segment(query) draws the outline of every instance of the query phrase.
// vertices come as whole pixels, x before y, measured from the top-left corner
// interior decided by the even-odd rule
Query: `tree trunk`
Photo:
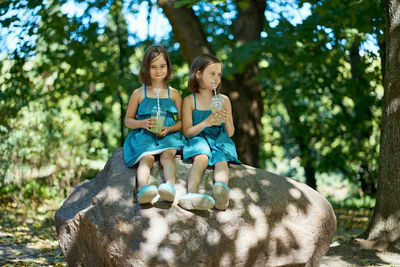
[[[125,48],[122,38],[122,35],[120,27],[119,20],[120,19],[118,14],[116,14],[116,19],[117,33],[119,52],[119,80],[121,81],[125,75],[124,71],[126,62],[124,62],[127,56],[126,50],[126,46]],[[123,98],[122,97],[120,87],[117,92],[120,106],[120,135],[121,133],[120,140],[120,145],[123,146],[125,140],[124,129],[125,129],[124,118],[125,115]]]
[[[114,7],[115,11],[113,11],[116,28],[116,33],[115,33],[117,41],[119,53],[118,60],[118,80],[123,82],[124,77],[129,73],[128,66],[129,66],[127,48],[127,32],[125,19],[122,13],[122,9],[123,3],[120,1],[114,3]],[[122,94],[123,89],[121,85],[117,89],[116,94],[117,92],[117,98],[119,102],[120,106],[120,146],[123,146],[125,140],[125,136],[124,132],[125,128],[124,119],[125,113],[124,106],[124,102],[121,94]]]
[[[263,101],[261,93],[262,89],[261,84],[253,79],[259,74],[258,62],[255,61],[248,64],[243,74],[235,76],[234,80],[229,82],[226,88],[229,96],[232,102],[236,133],[232,138],[237,146],[239,158],[242,162],[258,167],[259,165],[259,160],[261,132],[261,120],[263,113]],[[248,2],[248,6],[242,8],[239,4],[239,1],[235,1],[238,7],[238,15],[234,25],[233,31],[235,39],[241,42],[245,45],[251,42],[260,40],[260,36],[264,25],[265,19],[264,12],[266,8],[266,0],[255,0]]]
[[[253,80],[253,78],[258,72],[258,68],[255,63],[248,66],[243,74],[236,74],[234,81],[223,80],[223,93],[227,94],[231,100],[235,127],[235,132],[233,139],[236,145],[239,158],[243,163],[258,167],[259,165],[259,158],[261,127],[261,120],[263,113],[263,100],[261,94],[261,85]]]
[[[350,94],[355,104],[354,110],[355,114],[354,118],[355,120],[353,125],[354,129],[353,133],[356,139],[355,148],[358,151],[362,151],[367,154],[370,151],[366,151],[367,147],[363,143],[370,138],[373,130],[370,121],[372,121],[371,100],[368,81],[363,76],[364,70],[361,69],[361,61],[360,52],[361,38],[356,37],[351,47],[350,53],[351,78],[354,83],[353,93]],[[368,158],[363,157],[359,159],[360,163],[358,167],[358,178],[361,184],[362,193],[369,195],[374,195],[376,192],[376,178],[370,168],[370,163]]]
[[[206,36],[202,29],[199,21],[195,15],[192,9],[185,6],[177,8],[174,7],[174,0],[158,0],[159,7],[161,6],[171,25],[176,39],[180,44],[180,49],[185,59],[188,63],[190,67],[190,65],[196,56],[205,53],[213,53],[211,46],[206,40]]]
[[[316,180],[316,176],[315,178],[316,171],[314,167],[312,165],[312,160],[306,160],[306,164],[304,170],[305,168],[306,183],[307,185],[316,190],[317,189]]]
[[[400,158],[400,77],[399,73],[400,65],[400,2],[397,0],[386,0],[386,59],[383,104],[380,149],[378,183],[376,205],[369,227],[362,236],[370,241],[371,247],[380,249],[400,245],[400,166],[399,162]]]
[[[263,103],[261,95],[261,84],[253,79],[258,75],[258,59],[254,59],[254,61],[249,63],[245,68],[245,72],[235,75],[234,80],[230,81],[223,79],[223,92],[227,94],[231,99],[236,132],[233,138],[237,147],[239,158],[243,163],[258,167],[259,165],[259,157],[261,125],[261,118],[263,114]],[[208,42],[205,34],[198,19],[191,8],[184,6],[177,8],[174,7],[174,0],[158,0],[158,4],[161,6],[171,25],[176,38],[180,44],[183,55],[186,61],[190,64],[195,57],[203,53],[213,53],[211,46]],[[238,15],[234,27],[233,33],[236,41],[240,41],[244,44],[259,40],[265,20],[264,12],[266,7],[266,1],[265,0],[248,1],[246,5],[238,5]]]

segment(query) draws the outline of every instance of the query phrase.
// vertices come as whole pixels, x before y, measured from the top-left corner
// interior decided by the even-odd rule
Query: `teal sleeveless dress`
[[[183,154],[183,159],[186,160],[191,158],[196,155],[203,154],[207,155],[209,159],[209,166],[212,166],[221,161],[225,161],[239,164],[241,163],[238,158],[235,145],[231,138],[228,135],[225,129],[225,124],[223,123],[220,125],[216,125],[203,129],[198,135],[184,141]],[[195,107],[193,111],[192,110],[193,125],[197,125],[204,120],[211,114],[211,110],[198,110],[197,107],[195,94],[193,94]]]
[[[124,160],[127,167],[130,167],[134,165],[147,155],[154,155],[159,154],[168,149],[174,149],[181,150],[183,144],[180,131],[168,134],[162,138],[147,130],[142,128],[133,129],[125,140],[123,148],[124,152]],[[168,86],[168,98],[159,98],[161,109],[162,111],[166,111],[167,114],[164,122],[164,126],[173,126],[176,122],[174,117],[179,113],[174,101],[170,97],[170,90]],[[152,109],[157,105],[157,98],[151,98],[147,97],[146,86],[144,86],[145,97],[140,103],[138,107],[136,119],[138,120],[142,120],[150,118]]]

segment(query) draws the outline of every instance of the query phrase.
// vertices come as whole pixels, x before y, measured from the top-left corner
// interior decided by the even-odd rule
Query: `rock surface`
[[[126,168],[123,161],[123,151],[121,147],[114,154],[103,169],[94,179],[79,184],[55,214],[56,228],[61,249],[70,266],[318,266],[323,256],[328,250],[336,229],[336,219],[331,205],[323,196],[303,183],[265,171],[244,165],[230,165],[230,185],[231,191],[229,208],[225,211],[186,211],[177,206],[177,197],[172,205],[157,199],[153,204],[141,205],[135,202],[136,170],[132,168]],[[185,193],[187,174],[191,165],[176,158],[177,174],[176,188],[178,197]],[[212,169],[206,171],[201,187],[202,192],[210,193],[212,182]],[[159,164],[155,163],[151,175],[150,182],[159,185],[162,180]]]

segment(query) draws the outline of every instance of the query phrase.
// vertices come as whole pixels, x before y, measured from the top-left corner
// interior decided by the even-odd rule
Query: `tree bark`
[[[386,71],[384,83],[384,90],[380,147],[379,168],[376,204],[370,224],[363,237],[371,241],[373,248],[385,248],[400,245],[400,166],[399,162],[400,158],[400,77],[399,73],[400,65],[400,2],[397,0],[386,0]]]
[[[123,81],[125,76],[129,73],[129,67],[127,47],[127,30],[125,17],[122,15],[123,1],[115,1],[110,11],[115,24],[115,36],[118,48],[119,53],[118,58],[118,80]],[[125,114],[123,97],[121,96],[123,89],[121,85],[116,88],[116,92],[118,101],[120,105],[120,146],[123,146],[125,139],[125,133],[124,135],[125,127],[124,120]]]
[[[316,190],[317,190],[316,179],[315,174],[316,176],[316,171],[314,167],[312,165],[312,160],[306,159],[306,164],[304,168],[305,169],[306,183],[307,185]]]
[[[120,18],[118,12],[115,16],[118,43],[119,53],[119,80],[121,81],[123,78],[125,74],[126,62],[127,55],[126,48],[125,46],[127,42],[123,42],[126,40],[123,40],[120,25]],[[124,145],[125,137],[124,131],[125,127],[124,120],[125,115],[124,104],[123,99],[121,95],[122,91],[119,87],[118,89],[118,99],[120,106],[120,144],[122,146]]]
[[[192,9],[185,6],[177,8],[174,7],[174,0],[157,0],[158,4],[163,10],[169,21],[171,25],[176,39],[180,44],[180,49],[185,59],[188,63],[190,67],[190,65],[196,56],[205,53],[213,53],[211,46],[207,41],[205,33],[202,29],[199,21],[195,15]]]
[[[235,75],[234,80],[229,81],[223,78],[223,92],[227,94],[231,99],[236,132],[233,139],[237,147],[239,158],[243,163],[258,167],[259,165],[259,157],[261,125],[261,118],[263,114],[263,103],[261,95],[261,84],[253,79],[258,75],[258,59],[255,59],[247,65],[244,72]],[[211,46],[208,42],[205,34],[198,19],[195,15],[192,9],[185,6],[178,8],[174,8],[174,0],[158,0],[158,3],[162,8],[172,26],[174,34],[181,47],[181,50],[186,61],[190,64],[195,57],[203,53],[213,53]],[[264,12],[266,7],[266,1],[262,0],[254,0],[246,3],[246,5],[238,5],[238,15],[234,25],[233,33],[236,41],[240,41],[244,45],[251,42],[259,40],[265,20]]]

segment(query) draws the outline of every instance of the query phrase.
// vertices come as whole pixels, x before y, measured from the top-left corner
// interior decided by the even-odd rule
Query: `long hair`
[[[199,82],[195,74],[199,71],[202,73],[206,67],[212,64],[217,63],[221,63],[221,62],[218,58],[211,54],[203,54],[201,55],[196,57],[193,62],[191,66],[189,78],[188,83],[188,87],[189,91],[194,92],[198,92],[199,90]],[[217,88],[216,87],[218,93],[221,86],[221,82]]]
[[[160,55],[162,55],[164,58],[167,64],[167,74],[164,80],[165,82],[169,82],[173,77],[173,73],[171,63],[168,54],[166,50],[163,46],[153,45],[148,48],[145,52],[142,63],[139,73],[139,80],[145,85],[151,85],[150,73],[150,69],[152,61]]]

